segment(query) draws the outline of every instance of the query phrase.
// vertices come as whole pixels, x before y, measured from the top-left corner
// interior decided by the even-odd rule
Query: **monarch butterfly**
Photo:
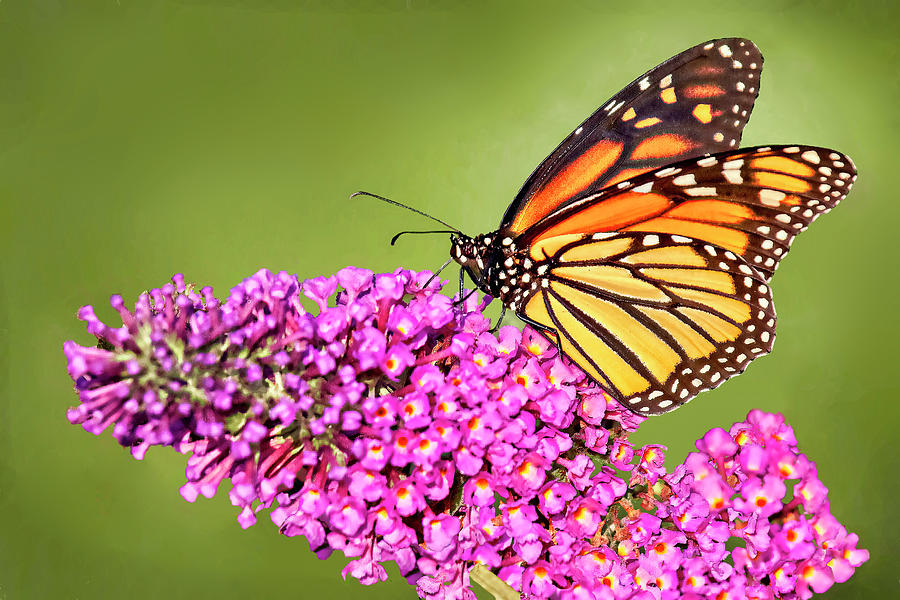
[[[745,370],[750,362],[772,350],[776,320],[769,281],[797,234],[845,197],[857,175],[851,159],[830,149],[796,145],[736,149],[758,93],[763,56],[750,40],[725,37],[700,44],[677,55],[637,78],[578,126],[531,174],[505,213],[497,231],[472,237],[453,231],[451,255],[479,287],[544,334],[620,403],[639,415],[665,414]]]

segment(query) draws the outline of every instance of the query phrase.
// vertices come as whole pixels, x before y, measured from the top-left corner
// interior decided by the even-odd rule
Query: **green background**
[[[90,341],[74,311],[88,302],[109,319],[108,295],[120,292],[128,301],[177,272],[223,292],[261,266],[316,277],[350,264],[381,270],[436,267],[447,257],[444,237],[408,238],[391,249],[386,242],[395,231],[430,225],[418,217],[366,199],[345,199],[360,187],[413,204],[473,234],[495,228],[508,201],[534,166],[582,119],[632,78],[670,56],[708,38],[737,35],[753,38],[767,58],[761,94],[743,144],[795,142],[831,146],[852,155],[861,173],[856,189],[842,205],[804,234],[774,280],[780,330],[775,350],[738,379],[643,428],[637,441],[668,444],[670,465],[680,462],[704,430],[742,419],[752,407],[784,412],[829,490],[833,511],[873,554],[850,582],[831,588],[828,598],[897,597],[897,399],[897,359],[898,85],[897,3],[891,2],[704,2],[667,6],[658,2],[569,3],[229,1],[4,1],[0,5],[0,199],[2,203],[2,393],[0,445],[0,598],[338,598],[415,597],[401,578],[368,589],[339,578],[342,556],[319,563],[302,540],[280,537],[266,516],[248,532],[239,530],[226,495],[189,505],[178,496],[185,458],[158,448],[143,462],[134,461],[106,434],[98,438],[66,423],[65,410],[76,401],[62,355],[63,340]]]

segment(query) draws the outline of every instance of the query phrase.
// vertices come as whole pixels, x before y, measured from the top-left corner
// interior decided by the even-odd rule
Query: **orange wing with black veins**
[[[624,231],[678,235],[708,242],[738,255],[769,279],[789,249],[795,236],[846,196],[856,178],[856,170],[849,157],[829,149],[809,146],[770,146],[743,149],[682,161],[619,183],[596,193],[582,196],[537,223],[523,237],[522,243],[537,245],[545,240],[563,235],[597,232]]]
[[[675,161],[737,147],[758,93],[763,59],[757,47],[747,39],[727,38],[710,41],[687,50],[652,69],[627,86],[588,118],[551,153],[529,177],[504,215],[500,228],[521,235],[545,217],[577,198]]]

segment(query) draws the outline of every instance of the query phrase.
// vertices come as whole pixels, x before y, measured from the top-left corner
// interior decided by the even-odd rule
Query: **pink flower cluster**
[[[68,342],[63,346],[81,404],[69,411],[69,419],[95,434],[113,425],[113,435],[139,459],[151,445],[169,445],[189,455],[183,497],[212,496],[227,478],[242,527],[250,526],[266,507],[283,535],[303,535],[320,558],[338,549],[353,559],[342,572],[368,584],[387,578],[384,563],[394,560],[422,598],[474,598],[468,577],[473,566],[481,563],[524,597],[647,598],[806,598],[846,579],[869,556],[831,515],[813,464],[798,452],[792,432],[779,416],[756,412],[730,430],[710,430],[684,464],[667,474],[662,445],[635,449],[626,438],[643,421],[614,402],[535,331],[504,327],[495,335],[476,300],[455,305],[426,274],[402,270],[384,275],[349,267],[330,277],[299,282],[294,276],[262,270],[235,287],[223,303],[206,287],[198,294],[177,275],[171,284],[142,295],[132,312],[113,296],[124,326],[110,329],[86,306],[78,313],[101,343],[95,349]],[[319,306],[317,315],[303,309],[300,292]]]
[[[661,451],[646,446],[632,471],[629,488],[644,491],[637,494],[635,501],[619,502],[625,512],[609,547],[591,549],[602,566],[589,574],[567,566],[542,565],[551,577],[565,571],[584,589],[591,588],[591,581],[598,578],[610,591],[592,589],[591,598],[651,598],[782,599],[808,598],[848,579],[868,557],[868,551],[857,548],[857,535],[849,533],[830,513],[824,485],[816,477],[815,465],[799,452],[793,432],[780,415],[753,410],[744,422],[735,423],[729,431],[713,429],[697,442],[698,453],[693,453],[669,475],[661,469]]]

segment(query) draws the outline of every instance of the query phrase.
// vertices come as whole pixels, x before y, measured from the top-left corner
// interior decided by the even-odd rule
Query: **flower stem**
[[[478,564],[473,567],[470,572],[470,578],[477,583],[489,593],[497,600],[518,600],[521,596],[507,584],[499,578],[482,564]]]

